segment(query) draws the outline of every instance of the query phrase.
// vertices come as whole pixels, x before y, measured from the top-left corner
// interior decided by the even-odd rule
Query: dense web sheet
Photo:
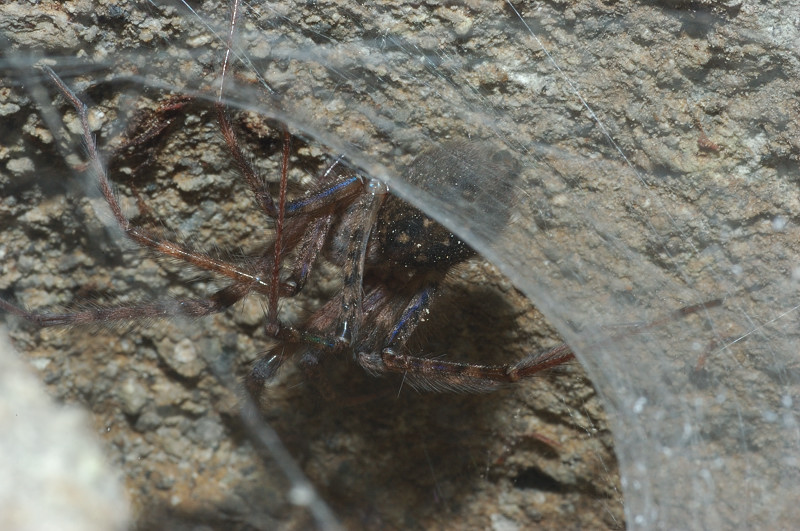
[[[242,8],[226,102],[283,121],[296,133],[376,178],[456,232],[494,263],[532,300],[575,351],[601,396],[611,423],[621,470],[627,525],[636,528],[717,528],[789,525],[799,517],[794,495],[800,481],[797,417],[798,224],[797,29],[798,6],[766,7],[734,2],[670,3],[670,7],[601,2],[514,4],[478,1],[444,6],[396,5],[339,7],[323,4],[305,18],[289,4],[247,3]],[[229,14],[225,4],[193,4],[149,2],[153,46],[141,54],[98,48],[73,61],[58,56],[60,72],[80,74],[82,82],[114,79],[128,90],[173,87],[213,99],[216,81],[210,76],[225,44]],[[496,206],[490,190],[470,204],[453,204],[446,190],[415,190],[402,181],[403,166],[429,145],[466,137],[491,142],[512,154],[522,165],[514,204]],[[501,228],[489,217],[500,208],[512,210],[512,221]],[[673,314],[680,308],[720,300],[685,317]],[[16,65],[31,60],[19,52]]]
[[[450,9],[452,20],[420,27],[401,22],[386,31],[392,12],[372,11],[358,33],[342,42],[324,31],[280,37],[272,53],[307,63],[309,77],[277,87],[289,123],[332,146],[455,229],[504,270],[553,322],[579,355],[604,397],[614,423],[630,526],[708,526],[781,522],[795,511],[791,501],[773,497],[775,492],[792,492],[797,480],[797,426],[794,409],[797,264],[793,259],[797,167],[794,143],[796,59],[790,51],[796,35],[771,34],[756,27],[741,32],[732,21],[771,16],[716,4],[678,9],[564,11],[560,22],[548,11],[486,3],[474,7],[471,20]],[[473,205],[452,205],[445,190],[426,190],[423,197],[395,180],[397,149],[410,154],[449,135],[490,139],[514,153],[525,166],[512,225],[498,235],[485,216],[481,198]],[[624,324],[647,323],[682,307],[721,298],[724,305],[683,319],[673,318],[656,329],[624,336]],[[258,25],[256,41],[274,28]]]

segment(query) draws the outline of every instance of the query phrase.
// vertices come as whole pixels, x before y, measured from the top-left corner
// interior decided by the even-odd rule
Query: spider
[[[407,343],[419,324],[425,320],[439,287],[450,271],[476,254],[473,248],[421,211],[391,194],[383,183],[355,172],[338,160],[328,166],[311,192],[290,202],[286,197],[290,144],[289,132],[283,130],[280,196],[274,198],[240,146],[224,104],[216,103],[217,117],[225,143],[262,212],[274,223],[276,233],[261,255],[235,263],[198,251],[132,222],[126,217],[109,179],[88,124],[88,108],[50,68],[44,70],[75,109],[82,125],[82,136],[88,153],[87,166],[95,173],[101,191],[120,229],[134,243],[230,280],[228,285],[207,297],[81,309],[67,314],[28,311],[0,298],[0,308],[43,327],[102,323],[178,315],[200,317],[223,311],[253,292],[268,297],[264,325],[266,333],[280,344],[255,362],[244,384],[252,395],[260,399],[265,385],[288,359],[296,356],[307,373],[319,374],[322,362],[348,351],[356,363],[372,374],[400,373],[414,388],[438,391],[482,392],[492,390],[571,360],[575,357],[566,344],[508,365],[483,365],[431,359],[408,352]],[[508,221],[500,207],[513,199],[513,185],[519,170],[510,154],[480,142],[453,141],[421,153],[409,166],[404,177],[414,185],[423,181],[453,193],[454,200],[473,201],[488,190],[496,201],[485,205],[488,218],[496,220],[497,231]],[[279,300],[300,294],[321,254],[341,268],[343,283],[340,292],[310,316],[302,327],[288,326],[278,319]]]

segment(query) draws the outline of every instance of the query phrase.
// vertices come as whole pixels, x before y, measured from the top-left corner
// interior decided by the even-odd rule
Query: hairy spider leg
[[[288,168],[290,153],[290,136],[288,131],[284,126],[283,131],[283,143],[282,156],[278,214],[276,218],[273,256],[274,256],[271,279],[270,283],[271,287],[268,298],[268,308],[267,319],[270,321],[277,321],[278,317],[278,304],[279,300],[281,259],[283,250],[284,240],[284,229],[286,198],[288,182]]]
[[[51,68],[43,68],[76,111],[81,122],[83,139],[88,155],[88,167],[95,173],[100,189],[116,221],[126,236],[135,242],[163,254],[186,262],[198,267],[233,279],[234,283],[218,291],[209,297],[200,299],[183,299],[106,307],[98,306],[67,313],[30,312],[0,299],[0,308],[44,327],[75,324],[128,320],[144,317],[165,317],[173,315],[183,315],[197,317],[219,312],[234,304],[252,290],[265,291],[271,287],[251,270],[218,259],[162,238],[143,228],[132,224],[124,214],[102,163],[88,123],[88,108],[58,76]]]
[[[91,306],[83,309],[65,313],[34,312],[25,310],[0,298],[0,308],[42,327],[74,325],[133,320],[139,318],[165,318],[180,315],[191,317],[200,317],[223,311],[240,300],[251,291],[250,286],[240,283],[234,283],[205,298],[165,300],[128,305],[112,306]]]
[[[354,227],[349,234],[347,253],[343,268],[343,278],[344,282],[341,305],[341,315],[336,340],[350,345],[353,338],[357,336],[364,317],[362,305],[364,271],[370,235],[378,215],[379,210],[388,192],[387,187],[378,181],[373,179],[369,182],[367,192],[353,205],[351,222]]]
[[[271,195],[265,182],[257,173],[242,150],[224,107],[218,103],[217,108],[218,121],[230,153],[264,213],[272,219],[277,219],[279,209]],[[350,201],[361,193],[363,189],[363,178],[356,176],[352,176],[334,184],[333,186],[321,188],[307,196],[285,203],[285,217],[289,218],[309,214],[313,214],[331,208],[343,201]],[[339,162],[338,158],[324,173],[324,176],[330,175]]]
[[[100,158],[88,121],[88,108],[57,75],[51,68],[43,67],[62,93],[76,110],[81,123],[84,143],[89,157],[88,165],[95,173],[102,193],[117,223],[126,236],[138,244],[195,266],[227,277],[239,283],[251,285],[262,290],[268,290],[270,286],[251,271],[192,249],[172,241],[167,240],[139,226],[132,224],[124,214]]]
[[[277,318],[277,303],[280,296],[293,296],[301,290],[310,274],[312,266],[324,244],[334,218],[333,211],[335,206],[353,201],[363,191],[363,180],[357,176],[350,176],[329,185],[341,160],[334,161],[326,170],[318,181],[318,189],[307,196],[288,202],[285,197],[289,155],[288,133],[284,128],[283,157],[279,200],[277,204],[270,193],[265,180],[259,176],[243,151],[227,115],[225,107],[220,100],[216,105],[218,122],[228,149],[262,211],[270,218],[276,220],[275,250],[271,253],[265,253],[256,268],[260,270],[272,270],[272,288],[269,294],[268,320],[274,322]],[[313,224],[300,238],[300,249],[287,279],[280,282],[279,275],[280,259],[274,260],[275,255],[279,257],[286,251],[296,246],[291,243],[298,237],[291,234],[284,237],[283,218],[300,218]],[[286,230],[293,232],[292,227],[304,227],[305,223],[298,221]],[[312,221],[311,216],[321,216]],[[283,248],[285,238],[287,246]]]
[[[268,295],[268,321],[277,321],[281,259],[283,249],[285,209],[288,175],[288,164],[290,153],[290,138],[288,130],[284,127],[279,200],[277,211],[274,202],[263,181],[258,178],[251,165],[245,160],[236,140],[229,122],[226,118],[223,105],[223,95],[225,87],[225,79],[233,47],[233,42],[237,19],[239,12],[239,4],[238,0],[233,3],[227,43],[222,69],[219,94],[217,105],[218,122],[232,154],[262,210],[275,219],[275,234],[270,287]]]
[[[302,214],[306,215],[317,210],[321,212],[315,212],[316,219],[308,218],[308,224],[298,222],[298,226],[306,226],[305,231],[297,247],[299,247],[293,264],[286,277],[281,283],[281,296],[290,297],[300,292],[305,285],[311,273],[313,266],[322,250],[332,227],[334,219],[334,213],[332,207],[338,203],[339,199],[350,200],[350,196],[360,192],[361,179],[356,176],[350,176],[331,185],[335,175],[335,171],[342,160],[336,159],[318,179],[318,191],[286,205],[286,209],[292,217]],[[331,196],[337,196],[344,190],[348,193],[332,203]]]
[[[438,391],[484,392],[496,389],[502,385],[530,377],[539,372],[562,364],[574,359],[574,355],[570,348],[565,344],[546,352],[530,356],[515,364],[497,365],[486,365],[445,361],[409,355],[401,352],[408,340],[429,311],[430,306],[435,297],[437,282],[427,282],[408,302],[396,324],[385,339],[381,350],[361,351],[355,353],[356,361],[366,370],[375,375],[386,373],[403,373],[405,381],[415,388]]]
[[[437,391],[447,390],[452,391],[481,392],[494,390],[502,385],[529,378],[540,372],[574,360],[574,352],[566,343],[544,352],[532,354],[514,364],[494,365],[484,365],[437,360],[400,353],[400,349],[421,320],[420,315],[427,311],[433,298],[435,285],[431,284],[422,289],[409,303],[399,322],[388,338],[387,345],[381,351],[361,352],[356,353],[357,360],[368,372],[378,375],[382,373],[402,373],[409,384],[416,388]],[[614,335],[596,344],[612,343],[630,335],[654,328],[666,322],[721,305],[722,299],[715,299],[706,302],[680,308],[659,319],[635,326],[635,330]]]
[[[457,391],[478,392],[491,391],[502,385],[529,378],[540,372],[576,359],[574,353],[566,343],[544,352],[532,354],[514,364],[494,365],[485,365],[444,361],[404,354],[397,352],[420,322],[420,313],[427,311],[433,296],[435,285],[429,285],[410,301],[406,310],[388,339],[387,346],[379,352],[359,352],[356,356],[359,363],[369,372],[377,375],[388,372],[405,374],[405,379],[412,387],[436,391]],[[597,343],[598,345],[615,342],[634,333],[641,333],[675,319],[679,319],[700,311],[720,306],[723,299],[715,299],[702,303],[683,307],[651,322],[636,325],[634,330],[614,335]]]

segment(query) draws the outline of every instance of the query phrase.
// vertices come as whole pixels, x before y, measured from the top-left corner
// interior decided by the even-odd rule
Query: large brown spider
[[[491,390],[573,359],[573,352],[565,345],[509,365],[483,365],[436,360],[409,353],[406,347],[409,338],[425,318],[438,287],[451,269],[476,254],[466,243],[427,215],[392,195],[382,183],[356,173],[337,160],[319,177],[317,187],[302,198],[286,201],[290,138],[284,130],[280,196],[276,201],[243,152],[222,104],[217,104],[218,122],[229,149],[263,213],[275,222],[275,238],[258,257],[234,263],[169,240],[152,230],[134,224],[126,217],[112,187],[89,128],[87,107],[49,67],[47,73],[78,113],[88,154],[87,166],[96,174],[101,191],[123,233],[137,244],[228,279],[231,283],[206,298],[162,301],[139,304],[89,308],[67,313],[31,312],[0,299],[0,307],[42,327],[109,322],[181,315],[199,317],[222,311],[254,292],[268,298],[264,327],[267,334],[279,340],[281,345],[259,358],[246,380],[247,388],[256,398],[286,360],[299,354],[301,366],[311,374],[327,358],[347,351],[370,374],[402,373],[406,382],[419,389],[477,392]],[[425,180],[453,194],[454,200],[471,201],[487,188],[497,201],[486,205],[488,218],[505,222],[498,206],[512,201],[512,190],[518,168],[507,152],[494,150],[487,144],[457,140],[420,154],[404,175],[411,184]],[[306,320],[302,328],[289,327],[278,320],[279,299],[294,296],[302,290],[320,254],[342,268],[343,286],[339,293]]]

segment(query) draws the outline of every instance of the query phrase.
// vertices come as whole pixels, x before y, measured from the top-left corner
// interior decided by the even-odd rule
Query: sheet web
[[[779,527],[799,517],[792,495],[798,484],[797,372],[798,188],[796,27],[784,22],[800,15],[787,5],[780,13],[738,3],[701,2],[667,8],[628,3],[588,2],[574,4],[475,2],[438,7],[416,4],[350,6],[321,3],[300,10],[287,3],[250,3],[242,6],[225,98],[230,105],[252,110],[287,124],[290,130],[374,177],[460,235],[503,272],[542,311],[576,353],[602,398],[612,427],[622,481],[627,526],[649,528]],[[217,79],[209,78],[225,45],[229,13],[225,2],[195,4],[149,2],[153,41],[143,54],[94,52],[84,63],[100,62],[95,78],[124,79],[134,87],[177,89],[213,97]],[[490,189],[470,204],[454,203],[447,190],[413,188],[403,181],[403,168],[421,151],[452,138],[472,138],[508,151],[521,166],[513,204],[498,205]],[[673,315],[680,308],[716,301],[686,316]],[[510,222],[491,220],[490,213],[511,211]]]
[[[356,16],[355,31],[342,35],[334,13],[322,8],[318,24],[299,21],[290,38],[285,31],[294,13],[260,12],[253,42],[277,32],[271,54],[307,64],[307,73],[278,88],[288,124],[327,144],[456,231],[503,270],[543,312],[576,351],[602,395],[611,418],[622,475],[628,524],[633,527],[722,527],[786,522],[797,510],[777,492],[791,492],[798,481],[796,399],[796,212],[797,204],[796,91],[797,57],[790,51],[797,33],[766,33],[774,14],[710,2],[682,10],[587,3],[570,6],[483,3],[434,9],[426,19],[415,7],[373,8]],[[511,223],[500,232],[485,215],[492,191],[472,204],[454,204],[447,191],[410,189],[401,181],[402,161],[449,136],[488,140],[509,151],[523,164]],[[669,316],[673,310],[717,300],[723,303],[684,317]],[[667,318],[657,326],[640,330],[636,326]]]

